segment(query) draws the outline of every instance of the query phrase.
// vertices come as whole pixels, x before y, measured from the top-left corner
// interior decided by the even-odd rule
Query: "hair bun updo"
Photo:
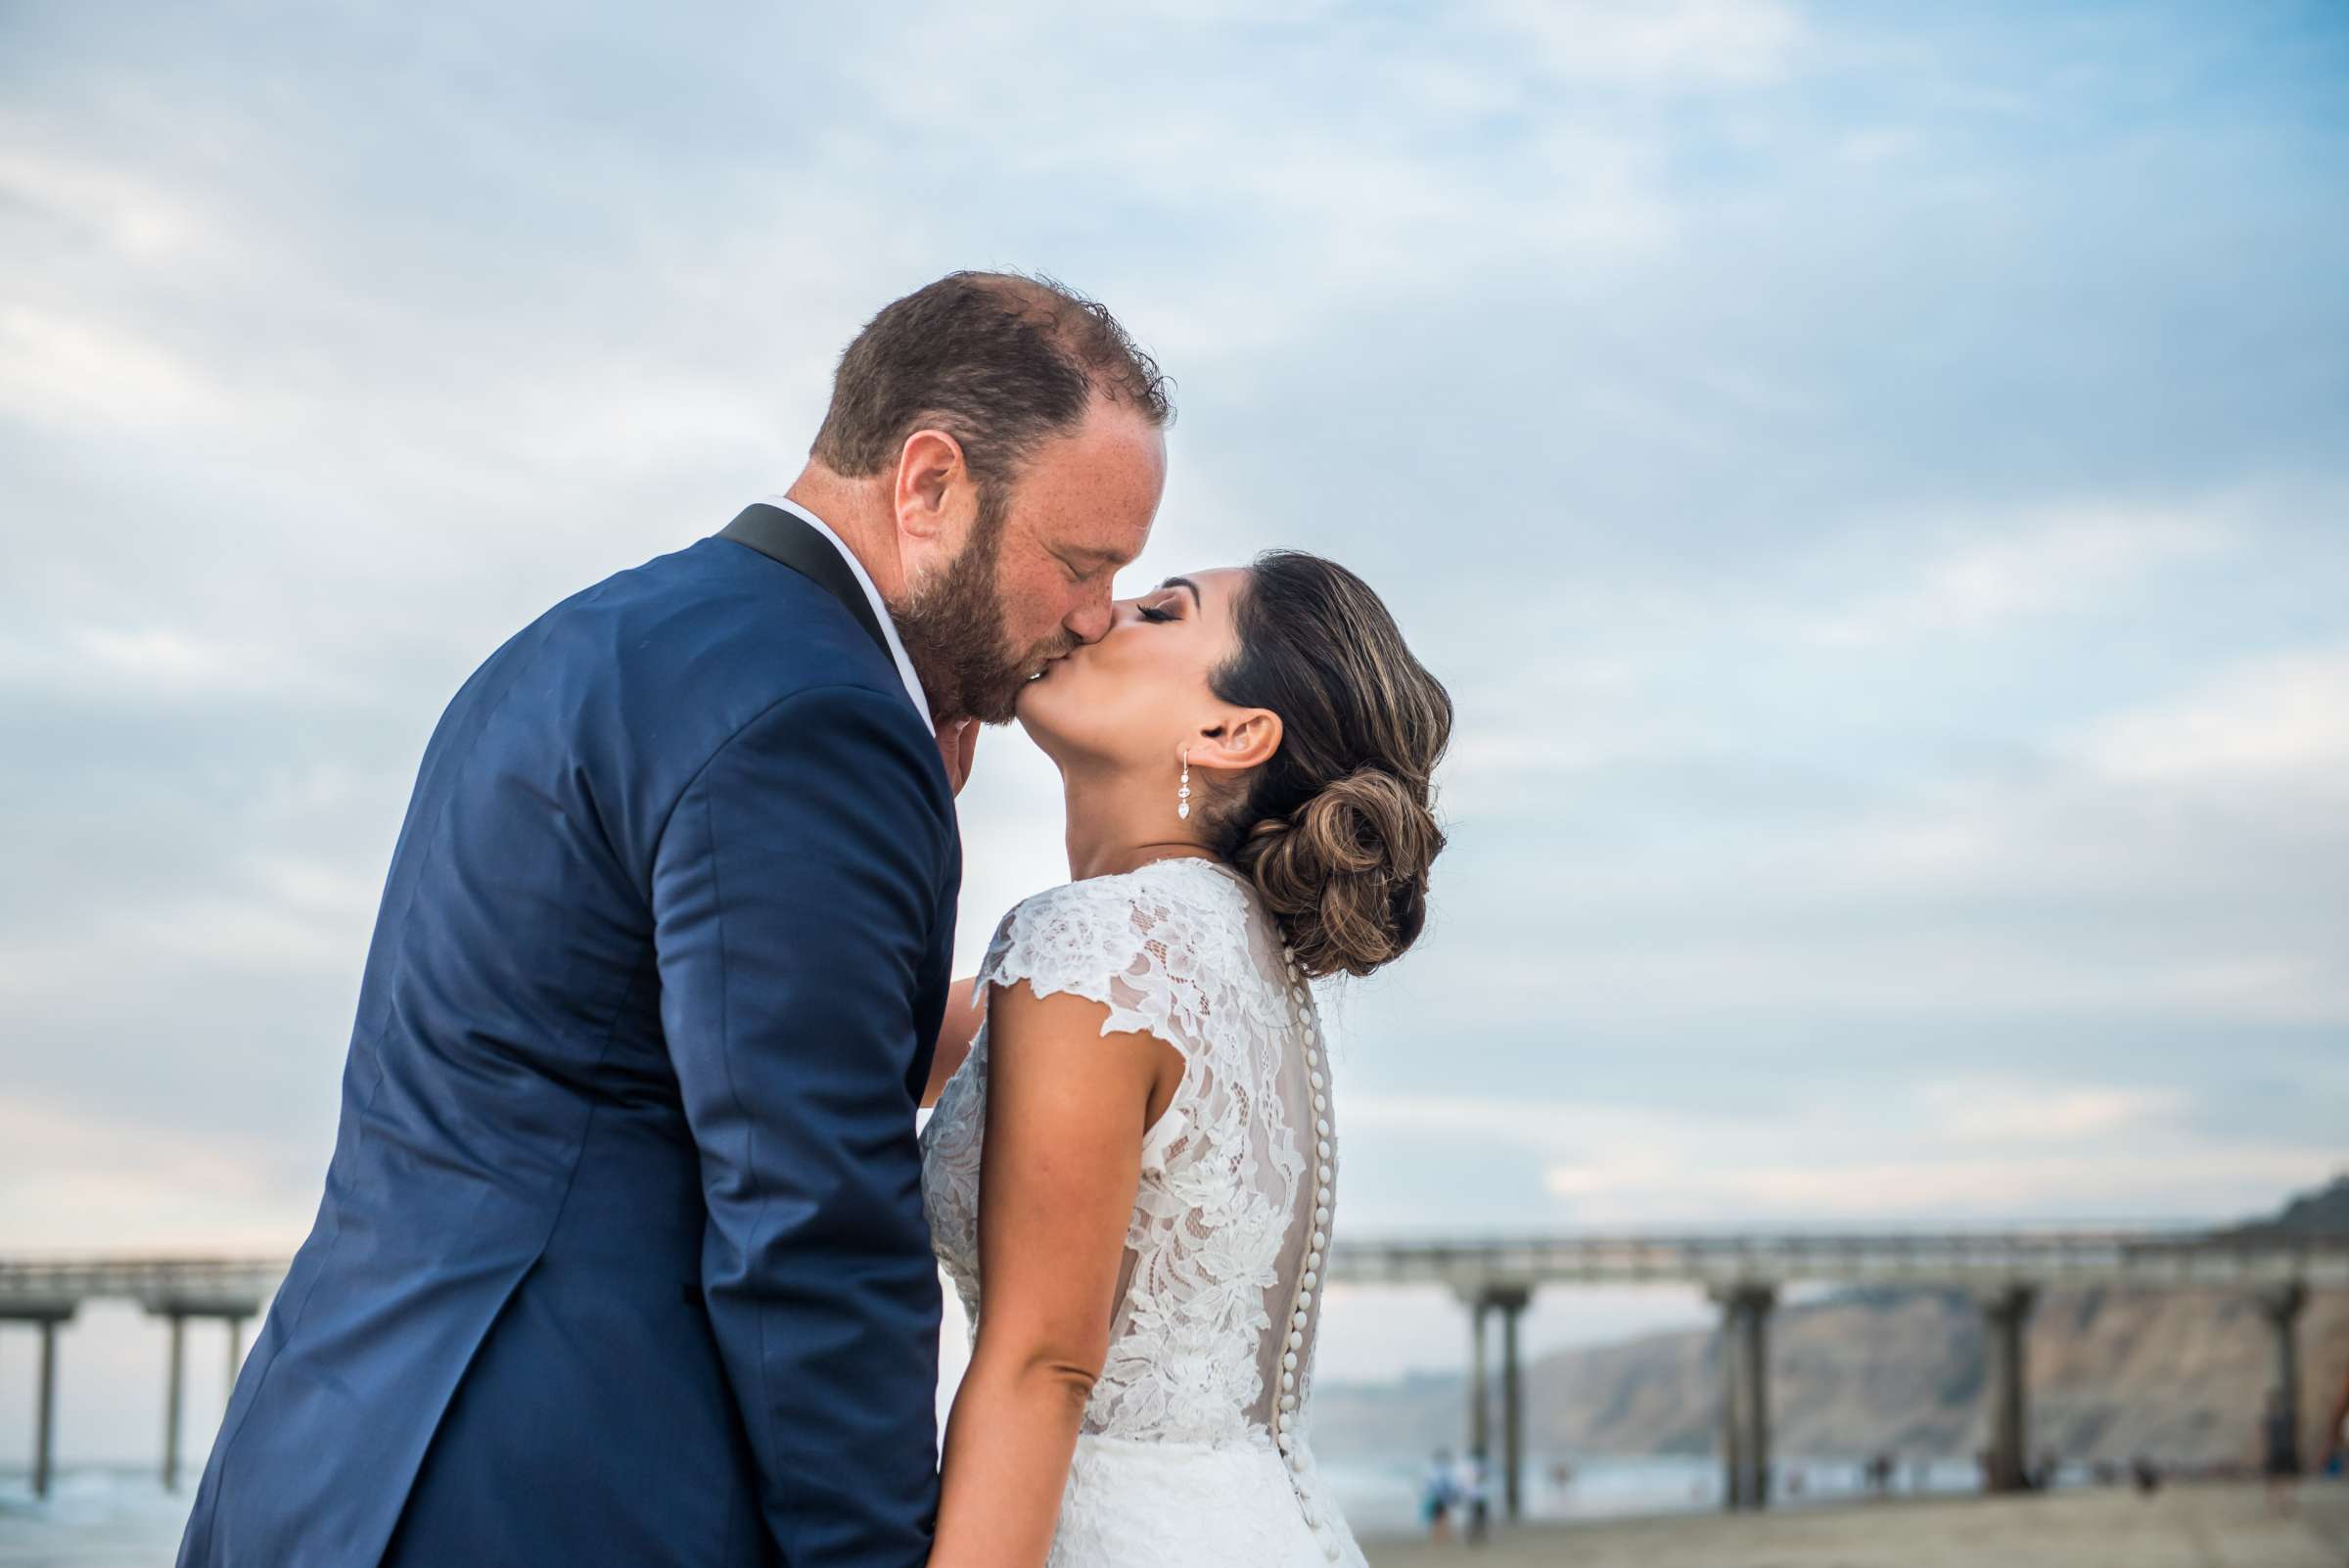
[[[1238,799],[1211,802],[1214,848],[1249,877],[1308,976],[1367,975],[1405,952],[1425,927],[1429,869],[1446,843],[1432,808],[1432,776],[1449,741],[1453,710],[1446,689],[1411,654],[1387,608],[1359,577],[1334,563],[1303,552],[1272,551],[1256,559],[1235,604],[1238,653],[1211,674],[1211,688],[1225,702],[1268,711],[1280,719],[1280,742],[1272,757],[1250,774]]]
[[[1308,975],[1317,977],[1343,971],[1360,977],[1402,954],[1420,935],[1427,914],[1427,871],[1446,841],[1421,790],[1379,768],[1365,766],[1328,784],[1287,815],[1256,821],[1237,851],[1236,863],[1251,877]]]

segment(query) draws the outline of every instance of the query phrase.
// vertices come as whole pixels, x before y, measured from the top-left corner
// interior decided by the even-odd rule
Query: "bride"
[[[1352,573],[1314,556],[1278,551],[1246,568],[1202,572],[1120,604],[1108,634],[1061,659],[1021,693],[1016,716],[1064,775],[1071,882],[1021,902],[1000,924],[967,1000],[948,1013],[930,1087],[923,1182],[935,1246],[974,1325],[973,1353],[947,1426],[933,1568],[1046,1563],[1058,1568],[1313,1568],[1364,1561],[1315,1465],[1307,1437],[1313,1359],[1338,1173],[1335,1116],[1322,1032],[1309,982],[1341,972],[1363,976],[1401,955],[1421,932],[1428,868],[1445,842],[1430,809],[1430,777],[1450,736],[1451,699],[1411,655],[1379,599]]]

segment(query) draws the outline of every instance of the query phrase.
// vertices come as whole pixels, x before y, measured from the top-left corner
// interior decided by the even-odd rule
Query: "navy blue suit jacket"
[[[238,1380],[180,1550],[181,1568],[742,1565],[913,1567],[925,1559],[935,1510],[937,1278],[922,1209],[914,1120],[948,985],[960,854],[950,789],[936,747],[890,660],[822,587],[742,544],[712,537],[563,602],[495,653],[460,690],[432,738],[396,848],[364,977],[324,1201]]]

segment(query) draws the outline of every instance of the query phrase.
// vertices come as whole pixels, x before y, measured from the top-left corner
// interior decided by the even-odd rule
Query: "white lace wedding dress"
[[[1326,1056],[1313,996],[1250,885],[1221,864],[1186,857],[1059,887],[1018,904],[997,929],[978,984],[1028,982],[1038,994],[1073,992],[1108,1006],[1104,1032],[1145,1031],[1174,1045],[1187,1065],[1174,1101],[1144,1135],[1140,1177],[1105,1366],[1083,1418],[1049,1561],[1053,1568],[1318,1568],[1364,1560],[1317,1470],[1305,1435],[1335,1172]],[[923,1133],[925,1196],[935,1246],[977,1331],[985,1311],[977,1229],[989,1039],[983,1027]]]

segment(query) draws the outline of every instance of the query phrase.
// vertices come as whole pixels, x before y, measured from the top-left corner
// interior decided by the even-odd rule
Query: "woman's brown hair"
[[[1258,557],[1235,608],[1240,651],[1211,676],[1211,688],[1225,703],[1270,710],[1282,719],[1282,740],[1273,758],[1249,776],[1243,798],[1209,814],[1219,853],[1251,877],[1308,975],[1367,974],[1404,953],[1425,926],[1428,871],[1447,841],[1433,813],[1432,774],[1449,742],[1453,709],[1445,687],[1413,657],[1384,604],[1360,578],[1337,564],[1303,552],[1273,551]]]

